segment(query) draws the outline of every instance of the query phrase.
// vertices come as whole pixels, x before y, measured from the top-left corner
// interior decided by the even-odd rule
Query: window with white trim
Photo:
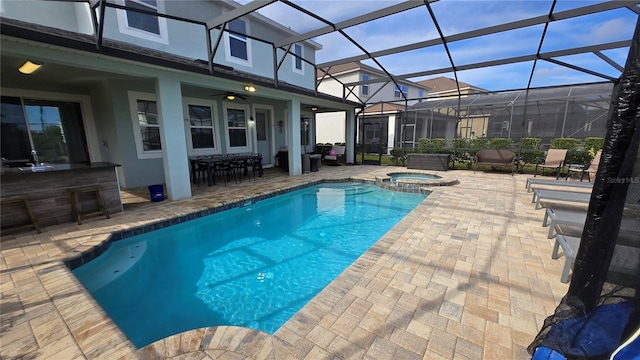
[[[367,96],[369,95],[369,84],[367,83],[365,83],[361,85],[361,94]],[[362,81],[368,81],[370,78],[370,76],[366,74],[362,74]]]
[[[297,56],[292,56],[293,58],[293,71],[297,73],[303,74],[304,72],[302,57],[303,57],[303,49],[302,45],[298,44],[293,44],[292,48],[292,52]]]
[[[246,152],[251,151],[250,147],[248,119],[249,110],[247,105],[224,102],[223,107],[225,122],[227,146],[227,152],[233,153]]]
[[[399,85],[395,87],[394,93],[394,97],[397,98],[403,98],[403,93],[405,97],[408,93],[408,86],[406,85]]]
[[[421,88],[418,92],[418,102],[422,102],[424,96],[424,92]]]
[[[229,31],[225,32],[227,42],[226,53],[227,60],[230,61],[245,64],[251,64],[251,55],[249,39],[245,36],[248,32],[248,25],[246,21],[241,19],[234,19],[227,24],[227,28]]]
[[[168,44],[167,27],[166,19],[148,14],[129,10],[117,10],[119,29],[121,33],[156,42]],[[148,11],[161,14],[164,10],[164,4],[162,0],[119,0],[118,3],[132,9],[136,9]]]
[[[129,96],[130,108],[134,130],[134,137],[136,141],[136,146],[138,157],[142,159],[147,158],[155,158],[162,157],[162,147],[160,135],[160,130],[159,117],[155,95],[146,93],[129,92]]]
[[[215,110],[216,107],[214,102],[209,102],[198,99],[184,99],[184,110],[187,121],[187,144],[191,155],[220,153],[218,123],[216,119]]]

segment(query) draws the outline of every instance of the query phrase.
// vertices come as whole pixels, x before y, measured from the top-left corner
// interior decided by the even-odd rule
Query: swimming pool
[[[355,183],[337,184],[333,183],[314,186],[156,231],[114,242],[103,255],[72,271],[114,321],[138,348],[167,336],[196,328],[221,325],[245,326],[272,334],[293,315],[425,198],[424,194],[396,192],[382,189],[374,185]]]

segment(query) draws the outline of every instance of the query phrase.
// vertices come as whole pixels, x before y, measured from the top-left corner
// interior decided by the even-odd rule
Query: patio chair
[[[588,167],[584,168],[583,166],[575,165],[570,165],[568,168],[568,172],[565,180],[567,180],[570,176],[575,175],[579,173],[581,183],[586,175],[589,182],[590,182],[592,175],[597,172],[601,156],[602,150],[599,150],[591,161]]]
[[[537,176],[538,168],[541,168],[542,175],[544,175],[544,168],[556,169],[556,179],[559,179],[560,172],[564,165],[565,160],[567,153],[567,149],[548,149],[544,162],[545,163],[540,164],[538,160],[536,163],[534,177]]]
[[[332,145],[332,150],[335,154],[336,155],[331,155],[331,151],[329,155],[325,155],[324,159],[331,165],[338,165],[338,158],[344,156],[346,148],[345,146],[337,145]]]

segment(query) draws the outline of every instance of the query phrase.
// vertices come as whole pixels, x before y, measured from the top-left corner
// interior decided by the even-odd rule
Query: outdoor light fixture
[[[315,112],[316,110],[317,112],[318,108],[317,106],[313,106],[312,105],[311,110]]]
[[[226,99],[230,101],[231,101],[235,100],[236,96],[232,94],[229,94],[225,96]]]
[[[278,127],[279,127],[280,133],[282,133],[284,124],[285,123],[281,120],[280,119],[277,123]]]
[[[19,67],[19,71],[24,74],[30,74],[34,72],[40,68],[41,64],[34,63],[29,60],[27,60],[23,65]]]
[[[244,90],[250,92],[255,92],[256,90],[256,88],[251,84],[247,84],[246,86],[245,84]]]

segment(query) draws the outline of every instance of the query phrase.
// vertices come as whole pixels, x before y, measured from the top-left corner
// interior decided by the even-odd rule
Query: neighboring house
[[[429,98],[439,98],[456,97],[460,94],[461,97],[471,96],[475,94],[488,93],[489,91],[485,89],[459,81],[457,86],[455,80],[443,76],[419,81],[417,83],[430,89],[429,94]],[[459,94],[458,91],[458,85],[459,87]]]
[[[370,148],[382,148],[384,153],[401,143],[395,114],[404,109],[405,105],[412,105],[427,97],[429,88],[419,84],[408,81],[399,81],[397,85],[387,81],[379,82],[375,80],[388,76],[383,71],[359,62],[353,62],[334,66],[326,70],[319,69],[317,73],[318,83],[318,91],[362,103],[365,110],[357,120],[358,132],[358,144],[374,144],[378,146]],[[339,141],[336,137],[343,134],[337,129],[344,128],[344,115],[340,113],[317,114],[316,142],[345,142],[344,137]]]
[[[459,81],[457,86],[455,80],[443,76],[420,81],[417,82],[422,85],[430,88],[429,101],[437,101],[446,98],[458,98],[458,94],[462,98],[471,96],[475,96],[479,94],[486,94],[490,92],[485,89]],[[461,120],[457,130],[457,137],[472,139],[473,138],[487,136],[488,131],[487,127],[488,119],[485,115],[471,115],[467,116],[465,111],[463,110],[459,113]],[[452,109],[441,108],[440,113],[445,113],[452,114]]]
[[[257,13],[238,13],[239,4],[232,1],[189,1],[188,6],[179,1],[117,0],[112,3],[100,2],[90,9],[90,2],[62,1],[3,1],[0,7],[1,23],[2,158],[29,159],[32,149],[40,153],[40,161],[59,164],[105,162],[120,164],[118,171],[120,186],[127,188],[166,183],[169,199],[191,197],[188,157],[232,153],[263,153],[265,167],[273,166],[278,149],[289,148],[290,175],[301,174],[301,145],[314,140],[314,107],[343,112],[353,122],[356,103],[315,92],[315,52],[322,47],[313,41],[292,42],[288,52],[271,44],[296,36],[291,30]],[[42,66],[30,75],[19,73],[18,69],[27,59]],[[353,161],[353,152],[347,149],[347,161]],[[310,132],[301,128],[311,122]]]

